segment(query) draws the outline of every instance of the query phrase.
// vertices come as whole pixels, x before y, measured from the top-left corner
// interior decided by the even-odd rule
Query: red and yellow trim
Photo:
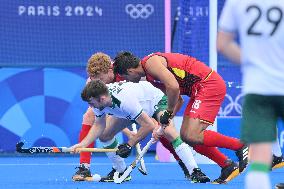
[[[206,120],[200,119],[200,122],[207,123],[205,124],[213,125],[214,123],[215,122],[211,122]]]
[[[207,76],[205,77],[204,81],[206,81],[212,74],[214,70],[212,68],[211,70]]]

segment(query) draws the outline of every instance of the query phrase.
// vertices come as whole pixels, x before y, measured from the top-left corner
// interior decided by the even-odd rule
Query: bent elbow
[[[179,89],[180,91],[179,86],[178,83],[174,84],[170,87],[172,91],[179,91]]]

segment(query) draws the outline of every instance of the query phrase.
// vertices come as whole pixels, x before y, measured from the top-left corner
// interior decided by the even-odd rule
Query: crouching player
[[[104,53],[99,52],[92,55],[89,59],[87,65],[87,72],[89,77],[87,83],[93,80],[98,79],[106,83],[110,83],[117,82],[123,80],[123,78],[117,74],[114,74],[113,69],[112,60],[108,55]],[[91,153],[87,152],[80,152],[80,165],[75,173],[72,178],[75,181],[87,181],[92,180],[92,177],[90,169]],[[82,128],[80,134],[80,141],[82,141],[88,133],[95,120],[95,115],[92,109],[93,108],[89,108],[83,117],[83,121]],[[176,153],[171,143],[164,137],[160,137],[160,141],[173,155],[182,169],[186,178],[191,180],[191,176],[185,165]],[[129,125],[129,121],[125,119],[121,119],[111,116],[107,116],[107,127],[105,130],[107,134],[108,127],[112,127],[112,125],[120,126],[121,125],[125,126]],[[113,182],[113,176],[118,166],[124,168],[125,164],[121,161],[117,161],[122,165],[114,165],[117,163],[113,162],[113,167],[111,171],[106,175],[108,176],[102,177],[101,181],[108,182]],[[100,138],[100,141],[104,144],[102,145],[107,145],[108,140],[113,138],[112,136],[108,136],[103,133]],[[134,134],[126,128],[122,131],[129,137],[130,137]],[[93,147],[93,143],[87,147]],[[127,180],[131,180],[131,177],[128,177]],[[107,153],[108,155],[113,153]],[[111,159],[112,155],[109,156]],[[115,157],[118,159],[120,157]]]
[[[167,107],[167,98],[163,92],[153,86],[149,82],[143,81],[138,83],[126,82],[119,82],[106,85],[101,80],[94,80],[87,84],[81,94],[83,100],[88,102],[93,109],[97,118],[96,119],[87,136],[78,144],[71,147],[75,152],[77,148],[87,146],[99,137],[102,138],[102,134],[106,136],[114,136],[123,129],[126,125],[113,125],[106,130],[106,119],[107,115],[111,115],[120,118],[134,122],[136,122],[141,126],[136,134],[125,143],[118,146],[118,143],[115,139],[109,140],[108,148],[114,148],[118,147],[119,150],[115,153],[123,158],[129,157],[132,147],[144,138],[151,132],[154,130],[157,125],[155,123],[151,118],[152,116],[156,121],[160,121],[160,116],[163,114]],[[170,122],[168,126],[164,128],[164,135],[172,144],[177,154],[184,163],[189,171],[191,181],[203,183],[209,182],[210,180],[198,167],[193,157],[193,155],[188,145],[184,143],[181,139],[172,122]]]
[[[118,75],[114,75],[112,69],[111,59],[108,55],[99,52],[94,54],[90,57],[88,61],[86,70],[89,77],[88,78],[86,84],[92,80],[96,79],[100,79],[106,83],[124,80]],[[80,164],[77,168],[76,173],[72,177],[72,181],[92,181],[92,175],[90,170],[91,154],[90,152],[80,152]],[[83,117],[82,126],[79,137],[79,141],[82,141],[88,133],[95,120],[95,115],[92,108],[88,108]],[[121,158],[117,158],[117,162],[113,162],[113,167],[111,171],[106,176],[102,177],[101,182],[113,182],[113,175],[116,170],[121,168],[126,167],[124,162]],[[122,124],[125,125],[125,120],[119,119],[109,116],[108,119],[109,124],[120,125]],[[127,137],[131,137],[133,134],[129,129],[125,128],[123,132]],[[94,148],[94,142],[87,147]],[[129,176],[126,180],[128,181],[132,178]],[[101,140],[102,144],[104,145],[105,140]],[[103,138],[107,140],[107,136]],[[108,155],[113,153],[107,153]],[[112,157],[112,155],[109,156]]]

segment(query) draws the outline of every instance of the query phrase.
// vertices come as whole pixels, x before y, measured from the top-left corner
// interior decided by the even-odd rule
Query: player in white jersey
[[[113,125],[108,127],[107,131],[105,131],[106,125],[106,119],[107,115],[111,115],[120,118],[136,122],[140,125],[138,132],[125,143],[118,146],[117,154],[123,158],[129,157],[132,147],[147,136],[150,133],[158,127],[157,122],[162,114],[167,108],[167,98],[162,91],[156,88],[148,82],[144,81],[137,83],[127,82],[123,81],[106,85],[100,80],[94,80],[87,84],[83,90],[81,95],[83,100],[86,101],[93,107],[96,118],[95,122],[88,134],[80,143],[75,145],[71,148],[76,151],[76,148],[81,147],[85,147],[98,138],[103,133],[106,135],[114,136],[124,128]],[[193,157],[193,155],[188,145],[184,143],[181,139],[172,122],[168,126],[163,129],[163,134],[172,144],[176,152],[180,158],[185,164],[190,173],[192,182],[198,182],[203,183],[211,181],[198,167]],[[153,135],[154,135],[156,139],[161,135],[154,131]],[[158,120],[154,121],[152,118]],[[111,145],[115,147],[117,145]]]
[[[234,62],[241,64],[243,76],[243,92],[245,95],[242,117],[243,115],[241,138],[244,142],[251,144],[250,149],[251,155],[250,159],[251,163],[249,172],[246,176],[246,188],[253,188],[264,189],[271,188],[268,172],[270,170],[272,157],[271,149],[272,143],[276,138],[276,123],[278,118],[284,119],[284,23],[284,0],[227,0],[220,18],[217,45],[218,50]],[[240,47],[235,39],[235,34],[239,34]]]

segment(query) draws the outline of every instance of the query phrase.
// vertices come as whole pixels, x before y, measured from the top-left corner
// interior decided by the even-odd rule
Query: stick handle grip
[[[110,149],[98,148],[79,148],[77,149],[81,152],[98,152],[96,153],[103,152],[115,152],[119,149],[116,148],[114,149]]]

